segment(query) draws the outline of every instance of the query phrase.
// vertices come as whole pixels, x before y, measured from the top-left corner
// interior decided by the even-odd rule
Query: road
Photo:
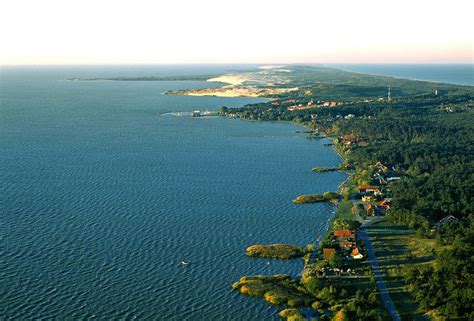
[[[358,239],[363,241],[368,253],[368,261],[371,267],[376,279],[376,284],[383,302],[384,302],[385,306],[393,321],[401,321],[400,317],[397,311],[389,294],[381,272],[379,264],[376,257],[369,237],[366,231],[364,226],[357,232],[358,236]]]
[[[368,235],[365,228],[366,227],[372,224],[384,220],[381,218],[375,218],[371,220],[364,221],[360,216],[358,211],[355,212],[356,218],[363,224],[357,233],[357,239],[362,240],[366,248],[368,255],[368,261],[371,267],[376,279],[376,285],[379,291],[381,298],[385,305],[387,310],[393,321],[401,321],[400,317],[396,308],[389,294],[381,272],[380,267]],[[322,237],[322,233],[320,236],[314,243],[316,249]],[[311,264],[315,258],[314,253],[317,251],[313,251],[313,253],[309,261]],[[322,229],[327,229],[328,225],[331,220],[328,220],[327,225]],[[307,315],[308,321],[313,315]],[[306,265],[302,272],[303,274]]]

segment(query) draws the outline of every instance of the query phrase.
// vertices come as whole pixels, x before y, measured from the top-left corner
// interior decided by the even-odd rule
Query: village
[[[396,166],[389,168],[389,166],[378,162],[373,167],[370,179],[370,184],[358,185],[352,189],[348,201],[350,213],[336,218],[327,236],[320,244],[320,253],[318,263],[314,264],[311,268],[319,277],[327,277],[336,276],[355,277],[363,271],[360,262],[363,262],[367,257],[367,253],[363,239],[361,238],[359,229],[366,224],[370,224],[377,217],[389,214],[391,204],[390,190],[389,186],[392,182],[400,180],[400,176],[396,174],[398,170]],[[334,141],[341,152],[347,152],[354,148],[367,146],[366,140],[352,133],[342,135]]]
[[[375,314],[385,312],[395,320],[403,316],[411,320],[423,313],[430,313],[433,306],[440,315],[468,315],[464,308],[466,301],[455,293],[448,292],[446,287],[466,279],[467,273],[450,267],[456,264],[465,264],[466,246],[455,241],[455,232],[468,240],[470,223],[466,205],[472,203],[467,192],[469,185],[462,178],[469,167],[465,162],[469,143],[469,127],[462,116],[468,116],[466,109],[472,105],[470,96],[456,95],[454,87],[440,95],[436,87],[418,87],[419,83],[404,87],[399,83],[395,88],[396,98],[392,100],[390,83],[386,97],[382,94],[383,88],[378,80],[370,84],[378,90],[363,94],[368,88],[359,86],[347,88],[316,85],[284,96],[268,98],[276,100],[234,109],[222,108],[219,114],[227,117],[263,121],[289,121],[306,126],[306,130],[295,132],[308,134],[307,139],[323,139],[323,146],[333,146],[344,162],[336,167],[315,167],[310,170],[316,173],[343,171],[350,175],[341,185],[338,197],[330,200],[337,206],[333,220],[322,240],[318,237],[303,259],[304,265],[300,282],[318,301],[311,305],[321,317],[336,318],[341,314],[350,315],[350,319],[378,320]],[[292,203],[298,204],[329,201],[319,194],[299,195]],[[437,290],[446,300],[434,302],[435,296],[426,291],[425,283]],[[443,266],[449,278],[439,278],[437,266]],[[445,133],[455,135],[451,143],[446,143]],[[441,166],[437,164],[456,164],[456,166]],[[274,293],[276,286],[271,286],[269,292]],[[361,310],[360,303],[368,303]],[[416,89],[421,93],[410,93]]]
[[[282,102],[285,103],[295,104],[288,107],[287,108],[288,111],[302,110],[320,107],[334,107],[343,105],[343,102],[330,101],[326,101],[316,100],[318,101],[311,100],[306,103],[307,104],[300,103],[295,99],[289,99]],[[280,102],[277,101],[272,103],[273,106],[279,106]]]

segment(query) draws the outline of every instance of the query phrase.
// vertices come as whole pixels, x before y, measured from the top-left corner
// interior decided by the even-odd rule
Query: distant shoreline
[[[397,79],[419,81],[425,81],[440,84],[445,84],[467,86],[474,86],[474,64],[323,64],[326,66],[354,73],[373,76],[381,76],[392,77]],[[445,70],[440,70],[435,75],[444,74],[453,74],[453,69],[457,69],[457,72],[463,72],[462,79],[458,80],[445,78],[437,79],[430,73],[422,75],[407,74],[408,71],[413,72],[413,67],[421,69],[424,69],[424,72],[434,72],[435,69],[447,69]],[[458,77],[462,75],[457,75]]]
[[[218,76],[216,75],[198,75],[194,76],[140,76],[130,77],[126,76],[108,77],[87,78],[75,77],[69,77],[64,80],[69,81],[207,81],[211,78]]]

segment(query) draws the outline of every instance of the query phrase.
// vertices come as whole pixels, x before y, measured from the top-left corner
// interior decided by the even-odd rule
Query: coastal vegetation
[[[435,317],[441,320],[461,320],[474,318],[472,299],[474,295],[474,206],[474,152],[473,148],[474,116],[474,87],[461,86],[356,74],[320,67],[293,66],[289,84],[299,87],[298,91],[272,96],[273,101],[249,105],[235,109],[221,110],[220,115],[253,120],[284,120],[302,124],[332,139],[352,176],[342,188],[342,199],[329,233],[321,241],[316,261],[307,266],[300,281],[306,290],[318,303],[311,306],[322,318],[361,320],[385,320],[388,316],[380,300],[371,269],[363,260],[347,260],[342,248],[353,240],[340,241],[336,235],[348,234],[359,227],[356,221],[382,214],[384,221],[374,225],[374,229],[368,229],[389,290],[403,320],[415,320],[421,317]],[[324,195],[302,195],[293,200],[296,204],[326,201]],[[354,279],[347,276],[347,268],[357,271],[361,277]],[[364,258],[365,249],[358,245],[358,252]],[[390,85],[392,96],[386,96]],[[314,172],[326,172],[325,168]],[[384,232],[376,231],[383,226]],[[327,258],[323,257],[325,247]]]
[[[287,275],[275,275],[271,276],[259,276],[243,277],[232,285],[232,288],[245,295],[264,298],[264,300],[273,305],[282,306],[284,305],[292,307],[298,307],[309,306],[316,300],[308,292],[305,287],[300,284],[300,282]]]
[[[321,202],[337,200],[339,198],[339,194],[338,194],[334,192],[326,192],[322,194],[315,194],[301,195],[296,197],[293,201],[293,203],[297,204],[310,203]]]
[[[308,250],[302,247],[292,245],[284,244],[273,244],[271,245],[252,245],[246,249],[246,255],[251,257],[270,258],[285,259],[289,259],[301,257],[305,256],[308,252]]]
[[[318,173],[327,172],[331,172],[339,170],[336,168],[328,168],[320,167],[316,167],[311,170],[314,172],[320,172]]]
[[[406,271],[424,262],[430,264],[434,257],[434,253],[442,248],[437,247],[435,241],[416,234],[415,229],[410,229],[404,225],[394,224],[384,220],[367,227],[367,232],[370,236],[376,255],[379,260],[380,270],[383,274],[388,291],[399,313],[402,320],[422,320],[419,305],[411,298],[408,290],[405,286],[405,274],[401,271]]]
[[[318,312],[320,320],[329,320],[332,314],[335,318],[343,313],[350,320],[358,320],[379,321],[386,320],[387,315],[381,308],[382,304],[378,298],[378,294],[373,284],[362,278],[358,280],[359,284],[350,279],[342,282],[338,279],[322,279],[311,275],[307,271],[300,280],[294,279],[287,275],[259,276],[243,277],[232,285],[233,289],[244,295],[262,298],[271,305],[291,307],[281,311],[279,315],[290,320],[301,318],[304,314],[296,308],[313,309]]]
[[[305,321],[306,319],[305,315],[302,313],[297,309],[293,308],[283,309],[279,314],[279,316],[288,321]]]

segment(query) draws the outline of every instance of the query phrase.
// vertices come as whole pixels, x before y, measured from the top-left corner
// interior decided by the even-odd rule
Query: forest
[[[375,80],[362,79],[355,84],[352,76],[345,82],[337,81],[338,73],[327,81],[310,85],[309,78],[305,80],[306,87],[290,95],[281,95],[270,102],[248,105],[239,109],[222,108],[220,114],[252,120],[283,120],[306,124],[321,134],[339,140],[345,135],[352,134],[360,141],[345,148],[345,160],[357,169],[365,169],[378,162],[386,165],[402,179],[389,185],[393,204],[387,217],[389,221],[417,229],[417,234],[427,238],[435,239],[441,250],[434,253],[434,261],[429,264],[419,264],[404,272],[408,290],[421,308],[427,311],[435,309],[439,314],[449,319],[474,319],[474,164],[474,87],[423,83],[396,79],[392,81],[392,97],[381,96],[387,93],[386,79],[382,77],[382,84],[374,85]],[[294,103],[306,106],[309,101],[332,99],[342,103],[336,106],[307,108],[300,110],[287,110]],[[455,217],[454,223],[441,226],[437,223],[449,216]]]

